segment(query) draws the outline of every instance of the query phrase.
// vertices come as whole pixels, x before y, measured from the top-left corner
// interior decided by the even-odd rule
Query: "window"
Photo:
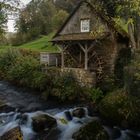
[[[82,19],[81,22],[81,32],[89,32],[90,30],[90,20],[88,19]]]

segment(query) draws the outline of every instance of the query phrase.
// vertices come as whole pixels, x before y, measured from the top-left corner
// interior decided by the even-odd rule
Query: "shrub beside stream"
[[[61,101],[69,100],[73,100],[83,98],[84,92],[83,94],[83,89],[79,84],[71,73],[67,73],[61,74],[58,69],[54,68],[52,68],[46,71],[47,72],[42,71],[44,67],[39,61],[37,57],[35,56],[30,52],[25,53],[25,51],[20,51],[16,49],[9,49],[3,53],[0,54],[0,78],[6,80],[7,80],[15,84],[20,86],[24,86],[32,89],[40,91],[42,93],[41,96],[45,99],[47,99],[49,95],[50,96],[56,97]]]
[[[139,107],[140,109],[140,99],[136,97],[126,94],[124,90],[117,90],[119,91],[115,91],[109,94],[105,97],[104,98],[100,103],[99,108],[100,113],[102,116],[103,117],[114,125],[118,125],[126,129],[128,128],[140,130],[140,112]]]

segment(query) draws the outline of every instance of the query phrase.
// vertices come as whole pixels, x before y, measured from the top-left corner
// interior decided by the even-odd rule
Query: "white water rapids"
[[[61,132],[58,137],[57,140],[73,140],[72,137],[72,135],[76,132],[84,125],[93,120],[97,120],[99,118],[97,117],[89,117],[86,112],[86,114],[86,116],[80,119],[81,118],[73,117],[74,118],[70,121],[68,121],[65,115],[64,111],[57,109],[52,109],[54,110],[43,111],[39,111],[31,113],[27,113],[21,114],[28,116],[28,118],[26,122],[22,124],[20,122],[20,117],[17,117],[22,113],[13,113],[15,112],[7,113],[1,113],[0,116],[0,136],[1,136],[6,132],[15,127],[20,125],[21,130],[23,134],[23,139],[26,140],[36,140],[36,135],[37,135],[32,129],[32,117],[36,116],[39,114],[48,114],[48,113],[54,117],[57,121],[57,127],[60,131]],[[113,140],[137,140],[139,139],[132,138],[127,135],[127,132],[130,130],[120,130],[121,133],[121,137]],[[105,126],[104,127],[110,136],[111,134],[111,130]],[[67,123],[63,123],[61,120],[61,119],[66,120]],[[69,109],[69,112],[72,113],[73,109]],[[87,109],[85,108],[84,107],[85,111],[87,112]],[[111,138],[110,140],[112,140]]]
[[[61,113],[54,113],[56,112],[56,109],[52,110],[44,111],[39,111],[32,113],[25,113],[23,114],[28,116],[28,119],[26,123],[24,124],[20,124],[20,118],[17,117],[21,114],[19,113],[13,113],[15,112],[7,113],[8,114],[4,113],[0,114],[0,121],[1,119],[0,128],[0,136],[1,136],[6,132],[10,130],[15,127],[20,125],[21,130],[23,134],[23,139],[26,140],[30,140],[35,139],[33,138],[37,135],[32,129],[32,117],[37,116],[39,114],[48,114],[48,112],[53,115],[53,116],[57,121],[57,127],[61,132],[58,139],[61,140],[72,140],[72,136],[74,132],[78,131],[80,127],[89,122],[94,118],[90,117],[87,115],[83,118],[80,119],[80,118],[73,117],[72,121],[68,121],[64,113],[64,111],[61,112],[59,111],[61,110],[57,110],[57,112],[59,112]],[[61,119],[66,120],[67,123],[62,123]],[[72,109],[71,109],[68,111],[72,112]]]

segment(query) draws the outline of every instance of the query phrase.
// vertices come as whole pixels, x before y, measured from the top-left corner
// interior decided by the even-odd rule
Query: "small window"
[[[88,19],[82,19],[81,22],[81,32],[89,32],[90,30],[90,20]]]

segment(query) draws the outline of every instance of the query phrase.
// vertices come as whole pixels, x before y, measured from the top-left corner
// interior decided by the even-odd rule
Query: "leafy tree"
[[[44,0],[40,1],[32,1],[20,12],[19,17],[19,18],[16,23],[17,30],[18,32],[16,38],[22,37],[20,38],[21,42],[20,42],[16,39],[14,39],[15,44],[20,45],[18,44],[24,43],[33,39],[39,36],[40,35],[45,35],[58,29],[59,27],[63,22],[67,16],[68,14],[67,12],[58,8],[55,4],[53,0]]]
[[[55,5],[61,9],[62,9],[68,12],[69,13],[71,13],[72,9],[82,0],[55,0]]]
[[[125,23],[128,29],[127,30],[129,34],[131,42],[132,47],[134,48],[138,48],[140,45],[140,13],[140,0],[108,0],[91,0],[92,4],[97,8],[101,10],[99,11],[102,12],[110,18],[116,18],[122,19],[121,24],[123,20],[124,22],[125,20],[124,24]],[[118,19],[117,22],[119,21]]]
[[[58,30],[62,24],[62,23],[66,18],[68,15],[68,13],[67,12],[63,10],[59,10],[58,13],[55,14],[52,20],[53,22],[53,28],[54,30]]]
[[[18,0],[1,0],[0,3],[0,36],[2,36],[2,33],[3,35],[5,29],[5,25],[8,19],[7,19],[9,14],[12,12],[14,12],[19,9],[17,8],[20,3],[20,1]]]

